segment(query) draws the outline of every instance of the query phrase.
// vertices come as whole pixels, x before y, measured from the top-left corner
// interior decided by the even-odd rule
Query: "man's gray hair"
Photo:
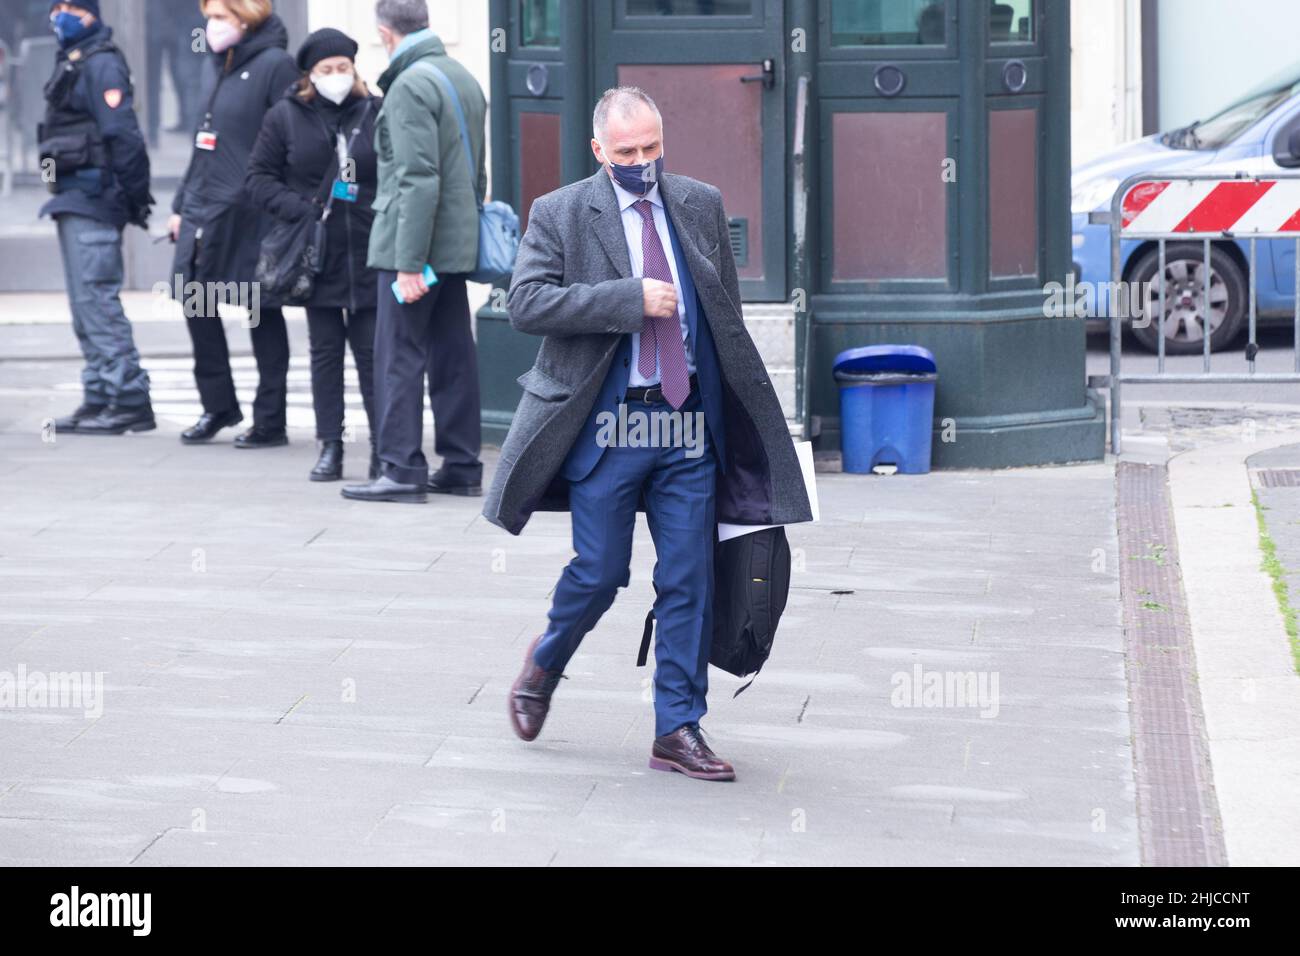
[[[376,18],[379,24],[389,28],[395,33],[404,36],[412,34],[429,26],[429,20],[427,0],[378,0],[376,7]]]
[[[608,116],[613,109],[620,115],[626,117],[632,114],[641,106],[648,107],[659,119],[662,127],[662,117],[656,105],[649,95],[636,86],[622,86],[615,88],[610,88],[605,91],[596,105],[593,114],[593,136],[603,144]]]

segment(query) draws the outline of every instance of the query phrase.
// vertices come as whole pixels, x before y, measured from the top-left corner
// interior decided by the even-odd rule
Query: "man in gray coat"
[[[734,769],[704,742],[698,722],[706,711],[707,667],[712,634],[713,552],[717,523],[782,524],[812,520],[809,501],[782,409],[742,318],[737,274],[720,190],[685,176],[663,172],[662,118],[650,97],[632,86],[606,91],[594,110],[592,149],[602,168],[593,175],[534,201],[506,302],[513,328],[544,336],[534,367],[518,378],[523,390],[483,511],[489,521],[518,535],[534,510],[570,510],[575,554],[556,586],[547,631],[531,641],[508,700],[512,726],[525,741],[538,736],[566,662],[630,578],[629,567],[636,512],[644,509],[655,545],[656,620],[655,734],[649,766],[711,780],[733,780]]]

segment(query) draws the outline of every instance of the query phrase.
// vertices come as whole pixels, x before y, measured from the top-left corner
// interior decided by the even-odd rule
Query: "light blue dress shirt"
[[[685,350],[688,374],[696,373],[683,294],[663,203],[656,182],[644,196],[638,196],[627,191],[611,178],[618,199],[633,276],[644,277],[642,242],[643,217],[632,205],[642,198],[651,203],[655,226],[667,258],[677,296],[677,310]],[[632,333],[629,385],[636,388],[660,383],[660,371],[657,355],[654,376],[648,380],[639,374],[640,333]]]

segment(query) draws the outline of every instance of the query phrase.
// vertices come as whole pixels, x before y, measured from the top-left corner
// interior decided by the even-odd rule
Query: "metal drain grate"
[[[1188,616],[1164,466],[1121,462],[1117,470],[1117,519],[1119,539],[1120,575],[1142,863],[1147,866],[1226,866],[1226,851],[1215,793]]]
[[[1282,468],[1284,469],[1257,469],[1252,472],[1257,487],[1300,487],[1300,469]]]

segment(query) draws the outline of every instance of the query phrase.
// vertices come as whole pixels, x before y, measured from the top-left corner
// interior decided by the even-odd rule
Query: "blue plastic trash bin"
[[[840,390],[842,466],[846,473],[870,473],[877,465],[894,464],[900,474],[922,474],[930,471],[933,409],[937,367],[932,353],[923,347],[911,345],[874,345],[844,350],[834,359],[833,374]]]

